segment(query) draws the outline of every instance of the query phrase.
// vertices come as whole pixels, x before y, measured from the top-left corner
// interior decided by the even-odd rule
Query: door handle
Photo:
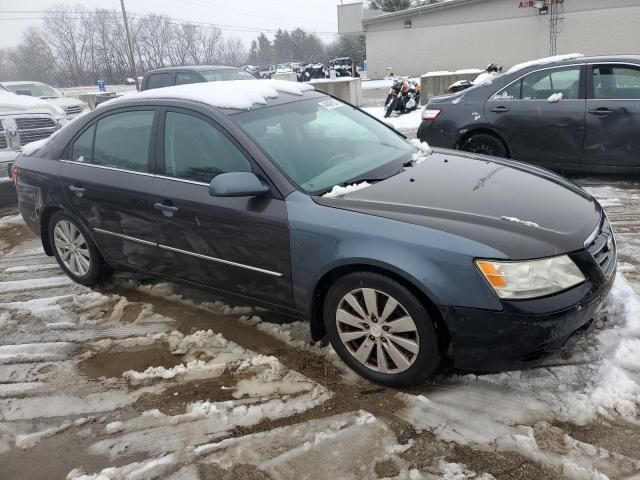
[[[600,107],[600,108],[593,109],[588,111],[588,113],[595,115],[601,116],[605,116],[610,114],[614,112],[608,108],[604,107]]]
[[[72,185],[68,187],[70,191],[74,193],[77,197],[81,198],[85,192],[86,190],[85,188],[76,186],[74,185]]]
[[[178,212],[179,208],[173,205],[168,205],[164,203],[155,203],[154,206],[155,209],[162,211],[163,214],[168,217],[172,217],[175,212]]]
[[[491,109],[490,110],[491,112],[498,113],[504,113],[510,111],[510,109],[504,106],[498,106]]]

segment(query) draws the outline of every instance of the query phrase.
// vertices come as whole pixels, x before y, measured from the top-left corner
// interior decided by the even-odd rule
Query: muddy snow
[[[581,178],[580,183],[603,202],[617,235],[620,267],[610,299],[574,351],[533,370],[484,375],[447,370],[427,384],[399,391],[371,384],[351,374],[328,345],[311,343],[306,324],[248,305],[231,305],[207,292],[122,274],[93,290],[68,282],[53,260],[43,254],[36,238],[23,229],[8,242],[0,258],[0,461],[3,479],[47,478],[56,479],[379,479],[606,479],[640,478],[640,199],[640,184]],[[22,227],[19,218],[0,219],[0,237]]]

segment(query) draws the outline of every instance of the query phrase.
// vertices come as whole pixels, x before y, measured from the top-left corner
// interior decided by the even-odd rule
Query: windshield
[[[222,81],[243,80],[247,80],[256,79],[252,75],[247,72],[243,70],[227,69],[229,70],[219,70],[205,71],[199,72],[203,75],[207,82]]]
[[[57,98],[62,96],[58,91],[51,87],[47,85],[43,84],[38,84],[26,83],[24,84],[16,84],[8,85],[7,88],[14,93],[18,93],[18,91],[22,91],[20,93],[28,91],[32,97],[40,97]]]
[[[381,180],[397,173],[416,150],[404,137],[357,109],[332,98],[319,97],[241,113],[233,116],[249,135],[302,190],[311,194],[321,194],[331,190],[333,186],[365,180]]]

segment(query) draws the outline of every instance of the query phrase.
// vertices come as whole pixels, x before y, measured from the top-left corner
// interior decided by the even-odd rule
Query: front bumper
[[[499,371],[523,369],[537,365],[547,356],[571,349],[589,326],[610,292],[615,276],[615,265],[605,273],[600,269],[590,253],[583,251],[571,255],[586,275],[587,280],[579,286],[561,293],[533,300],[503,302],[503,311],[489,311],[457,307],[443,307],[443,315],[451,336],[454,366],[463,370],[478,371]]]
[[[15,186],[9,176],[9,167],[21,152],[8,149],[6,150],[0,150],[0,208],[3,208],[15,205],[17,202]]]

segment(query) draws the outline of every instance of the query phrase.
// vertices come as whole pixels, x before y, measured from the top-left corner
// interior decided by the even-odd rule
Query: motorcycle
[[[410,80],[396,79],[393,84],[385,100],[385,113],[384,118],[388,118],[392,112],[397,111],[401,114],[410,112],[416,110],[420,104],[421,87],[417,82]]]
[[[317,63],[319,64],[311,64],[306,66],[301,72],[299,76],[300,77],[300,81],[305,82],[316,79],[323,79],[328,76],[328,72],[323,64]]]

